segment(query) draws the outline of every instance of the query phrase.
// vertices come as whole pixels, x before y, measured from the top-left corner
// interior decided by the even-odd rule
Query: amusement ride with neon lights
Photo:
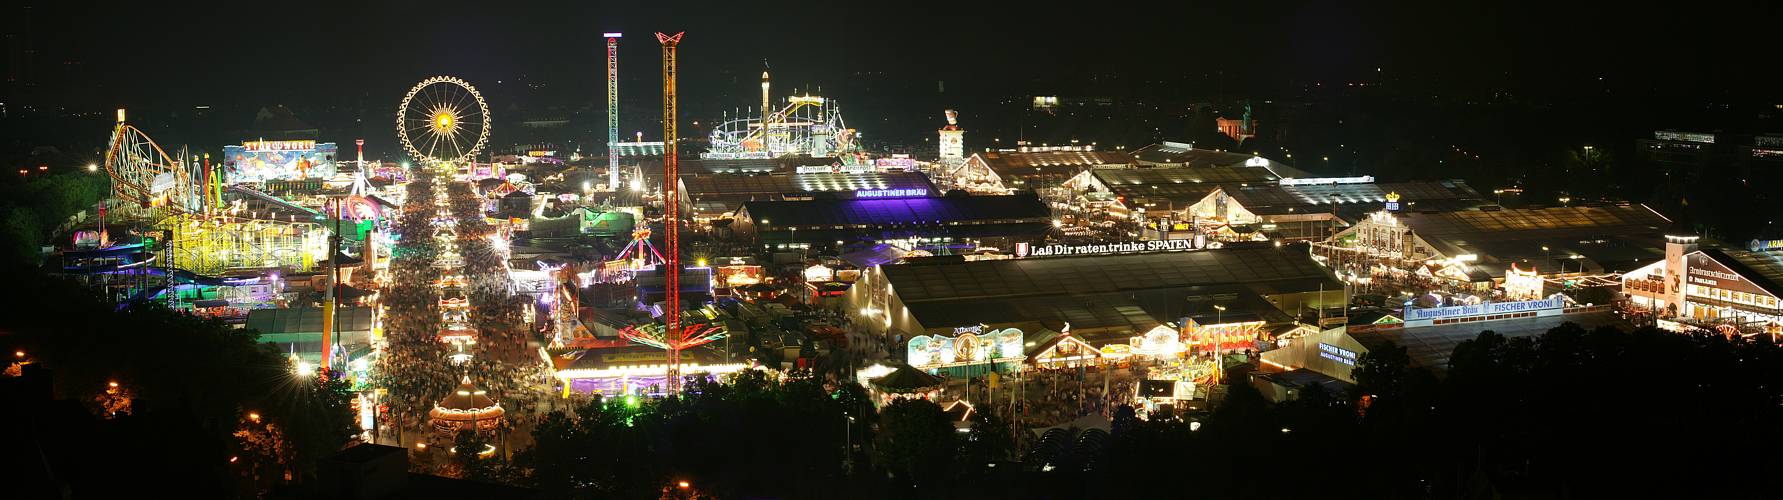
[[[464,163],[474,161],[477,153],[487,144],[491,125],[489,109],[480,92],[463,80],[447,76],[436,76],[422,81],[409,90],[402,100],[397,113],[396,126],[400,142],[409,155],[422,162]]]

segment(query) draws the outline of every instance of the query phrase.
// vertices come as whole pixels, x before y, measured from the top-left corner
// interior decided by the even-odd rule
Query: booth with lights
[[[619,342],[612,346],[577,350],[552,357],[555,378],[561,383],[562,396],[567,397],[571,394],[599,394],[608,396],[638,394],[645,395],[659,395],[664,393],[668,362],[665,352],[661,349]],[[749,368],[748,362],[726,362],[724,354],[715,349],[700,348],[681,351],[680,373],[685,377],[730,375]]]
[[[1018,370],[1026,358],[1023,330],[1013,328],[995,329],[981,325],[971,327],[957,328],[953,335],[920,335],[912,338],[906,345],[907,363],[916,368],[946,376],[968,378],[986,375],[992,372],[1006,373]]]

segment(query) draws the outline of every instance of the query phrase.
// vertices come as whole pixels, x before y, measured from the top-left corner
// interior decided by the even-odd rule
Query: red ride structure
[[[677,124],[676,73],[676,49],[685,32],[668,35],[657,31],[655,35],[662,47],[664,160],[663,195],[666,256],[666,290],[664,314],[665,326],[664,337],[671,339],[682,338],[681,324],[679,242]],[[669,372],[669,378],[666,382],[668,394],[673,395],[678,392],[679,380],[679,347],[667,348]]]

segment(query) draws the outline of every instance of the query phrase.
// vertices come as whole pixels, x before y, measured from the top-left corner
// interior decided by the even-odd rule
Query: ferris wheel
[[[437,76],[420,81],[403,98],[397,114],[397,129],[400,141],[406,151],[418,161],[455,163],[471,161],[487,142],[491,125],[489,109],[481,94],[467,82],[457,78],[446,76]]]

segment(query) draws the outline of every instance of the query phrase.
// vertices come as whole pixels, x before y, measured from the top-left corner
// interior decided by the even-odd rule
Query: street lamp
[[[1214,349],[1213,350],[1214,370],[1215,376],[1214,381],[1217,385],[1220,380],[1220,372],[1223,364],[1220,359],[1220,343],[1219,334],[1216,330],[1213,334]],[[1223,328],[1223,313],[1228,307],[1216,304],[1212,306],[1216,311],[1216,327]]]
[[[845,414],[846,421],[845,426],[844,463],[845,470],[851,468],[852,464],[852,425],[855,421],[854,416]]]

